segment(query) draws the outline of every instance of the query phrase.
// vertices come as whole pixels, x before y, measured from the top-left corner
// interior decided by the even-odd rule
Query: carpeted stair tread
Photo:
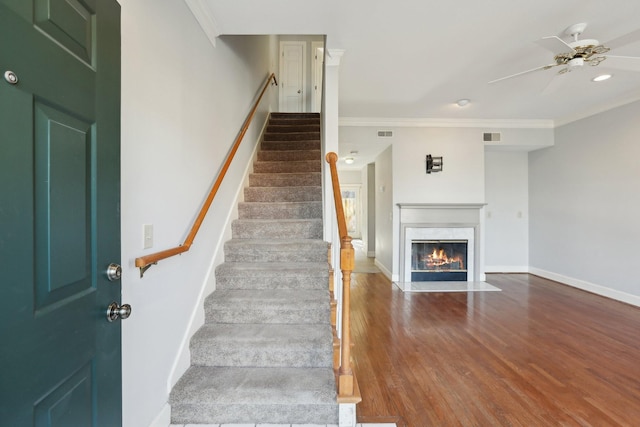
[[[315,277],[328,277],[328,264],[326,261],[323,262],[243,262],[223,263],[216,267],[216,274],[225,275],[240,275],[250,277],[268,277],[266,276],[294,277],[304,275],[309,275]]]
[[[312,160],[321,161],[321,150],[280,150],[278,151],[258,151],[257,161],[299,161]]]
[[[312,201],[310,202],[240,202],[238,205],[239,219],[303,219],[322,218],[322,201]]]
[[[327,258],[328,243],[320,239],[231,239],[225,243],[224,250],[226,262],[291,262],[320,261]]]
[[[204,367],[192,366],[177,383],[170,396],[173,423],[181,424],[264,423],[306,424],[312,423],[333,424],[338,423],[338,409],[334,374],[332,368],[246,368],[224,367]]]
[[[287,186],[285,187],[246,187],[244,190],[244,197],[246,202],[291,202],[318,201],[322,200],[322,186]]]
[[[307,186],[322,186],[322,174],[319,172],[307,173],[253,173],[249,175],[249,187],[284,187]]]
[[[270,122],[266,129],[266,133],[280,133],[303,132],[320,132],[320,124],[317,122],[314,123],[313,120],[307,120],[307,123],[304,123],[303,120],[297,120],[293,123],[274,123]]]
[[[328,323],[330,320],[326,305],[329,298],[328,290],[283,289],[251,290],[217,289],[205,299],[205,323],[275,323],[279,324],[288,323],[296,324],[319,323]]]
[[[250,238],[264,238],[283,239],[300,238],[317,239],[322,238],[323,230],[322,220],[318,218],[311,218],[309,219],[282,219],[278,220],[266,219],[237,219],[232,222],[232,236],[237,239]]]
[[[199,366],[289,367],[331,367],[333,362],[332,357],[332,333],[330,324],[204,324],[192,337],[190,348],[192,364]]]
[[[275,132],[265,133],[263,137],[263,141],[294,141],[305,140],[320,139],[320,131],[307,131],[305,132]]]
[[[270,119],[281,120],[285,120],[296,121],[302,119],[302,120],[307,119],[316,119],[319,123],[320,117],[320,113],[301,112],[297,113],[274,112],[270,114]]]
[[[306,160],[302,161],[256,161],[254,164],[254,173],[285,173],[308,172],[321,172],[321,168],[322,164],[320,160]]]
[[[322,201],[322,187],[318,186],[296,186],[294,187],[246,187],[244,190],[244,197],[246,202],[288,202],[311,201]]]
[[[289,118],[278,118],[273,116],[272,113],[268,126],[291,126],[308,125],[312,125],[320,127],[320,122],[319,117],[303,118],[297,118],[293,120]]]
[[[320,140],[309,140],[307,141],[263,141],[260,146],[261,150],[269,151],[276,150],[282,150],[286,151],[295,150],[318,150],[321,148],[321,144]]]
[[[327,289],[328,277],[328,264],[320,262],[269,262],[265,263],[253,262],[226,262],[216,267],[215,274],[218,289],[309,289],[322,290]]]

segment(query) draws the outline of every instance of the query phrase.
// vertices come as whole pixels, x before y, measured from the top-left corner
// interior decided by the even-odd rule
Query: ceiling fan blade
[[[639,29],[629,33],[621,36],[611,40],[604,45],[610,48],[610,49],[614,49],[629,44],[640,41],[640,29]]]
[[[640,72],[640,57],[605,55],[606,59],[601,64],[602,67],[622,70]]]
[[[570,53],[575,54],[576,52],[569,44],[560,38],[556,36],[547,36],[549,37],[544,37],[536,42],[540,46],[554,53],[554,54],[570,52]]]
[[[487,83],[490,84],[495,83],[501,81],[533,72],[541,70],[545,70],[556,66],[559,64],[554,63],[552,64],[546,65],[538,67],[528,70],[496,79],[489,82]]]
[[[547,84],[542,90],[541,92],[545,94],[555,94],[558,90],[565,82],[569,73],[565,72],[563,73],[554,73],[552,77]]]

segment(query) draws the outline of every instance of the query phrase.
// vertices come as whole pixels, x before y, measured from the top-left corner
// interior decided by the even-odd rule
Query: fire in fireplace
[[[467,281],[467,254],[468,240],[412,240],[411,248],[412,252],[411,273],[411,281]]]

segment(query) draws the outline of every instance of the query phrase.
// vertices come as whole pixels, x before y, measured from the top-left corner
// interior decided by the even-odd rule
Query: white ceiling
[[[596,67],[587,67],[554,79],[557,68],[536,72],[489,85],[488,81],[554,62],[552,53],[535,43],[545,36],[558,35],[571,42],[562,32],[570,25],[584,21],[588,26],[581,38],[593,38],[606,45],[608,41],[633,32],[635,42],[614,50],[609,54],[640,57],[640,1],[636,0],[459,0],[455,1],[395,0],[185,0],[193,8],[202,6],[217,34],[327,34],[327,49],[345,49],[340,65],[339,115],[342,121],[393,122],[399,120],[427,121],[450,120],[463,121],[492,120],[503,122],[546,121],[551,126],[566,123],[640,98],[640,59],[630,62],[638,72],[607,68],[607,60]],[[590,78],[605,71],[613,73],[613,79],[595,84]],[[472,100],[466,108],[459,108],[453,103],[462,97]]]

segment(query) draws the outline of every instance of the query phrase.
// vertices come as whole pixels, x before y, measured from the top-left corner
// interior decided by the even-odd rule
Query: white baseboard
[[[393,281],[392,274],[385,266],[378,261],[378,259],[374,259],[374,265],[379,268],[384,275],[388,278]],[[397,278],[394,280],[397,281]]]
[[[489,265],[484,267],[485,273],[529,273],[529,266],[523,266],[503,265],[493,266]]]
[[[602,296],[640,307],[640,296],[634,295],[619,291],[600,285],[562,275],[533,267],[529,267],[529,273],[551,280],[552,280],[580,289]]]

